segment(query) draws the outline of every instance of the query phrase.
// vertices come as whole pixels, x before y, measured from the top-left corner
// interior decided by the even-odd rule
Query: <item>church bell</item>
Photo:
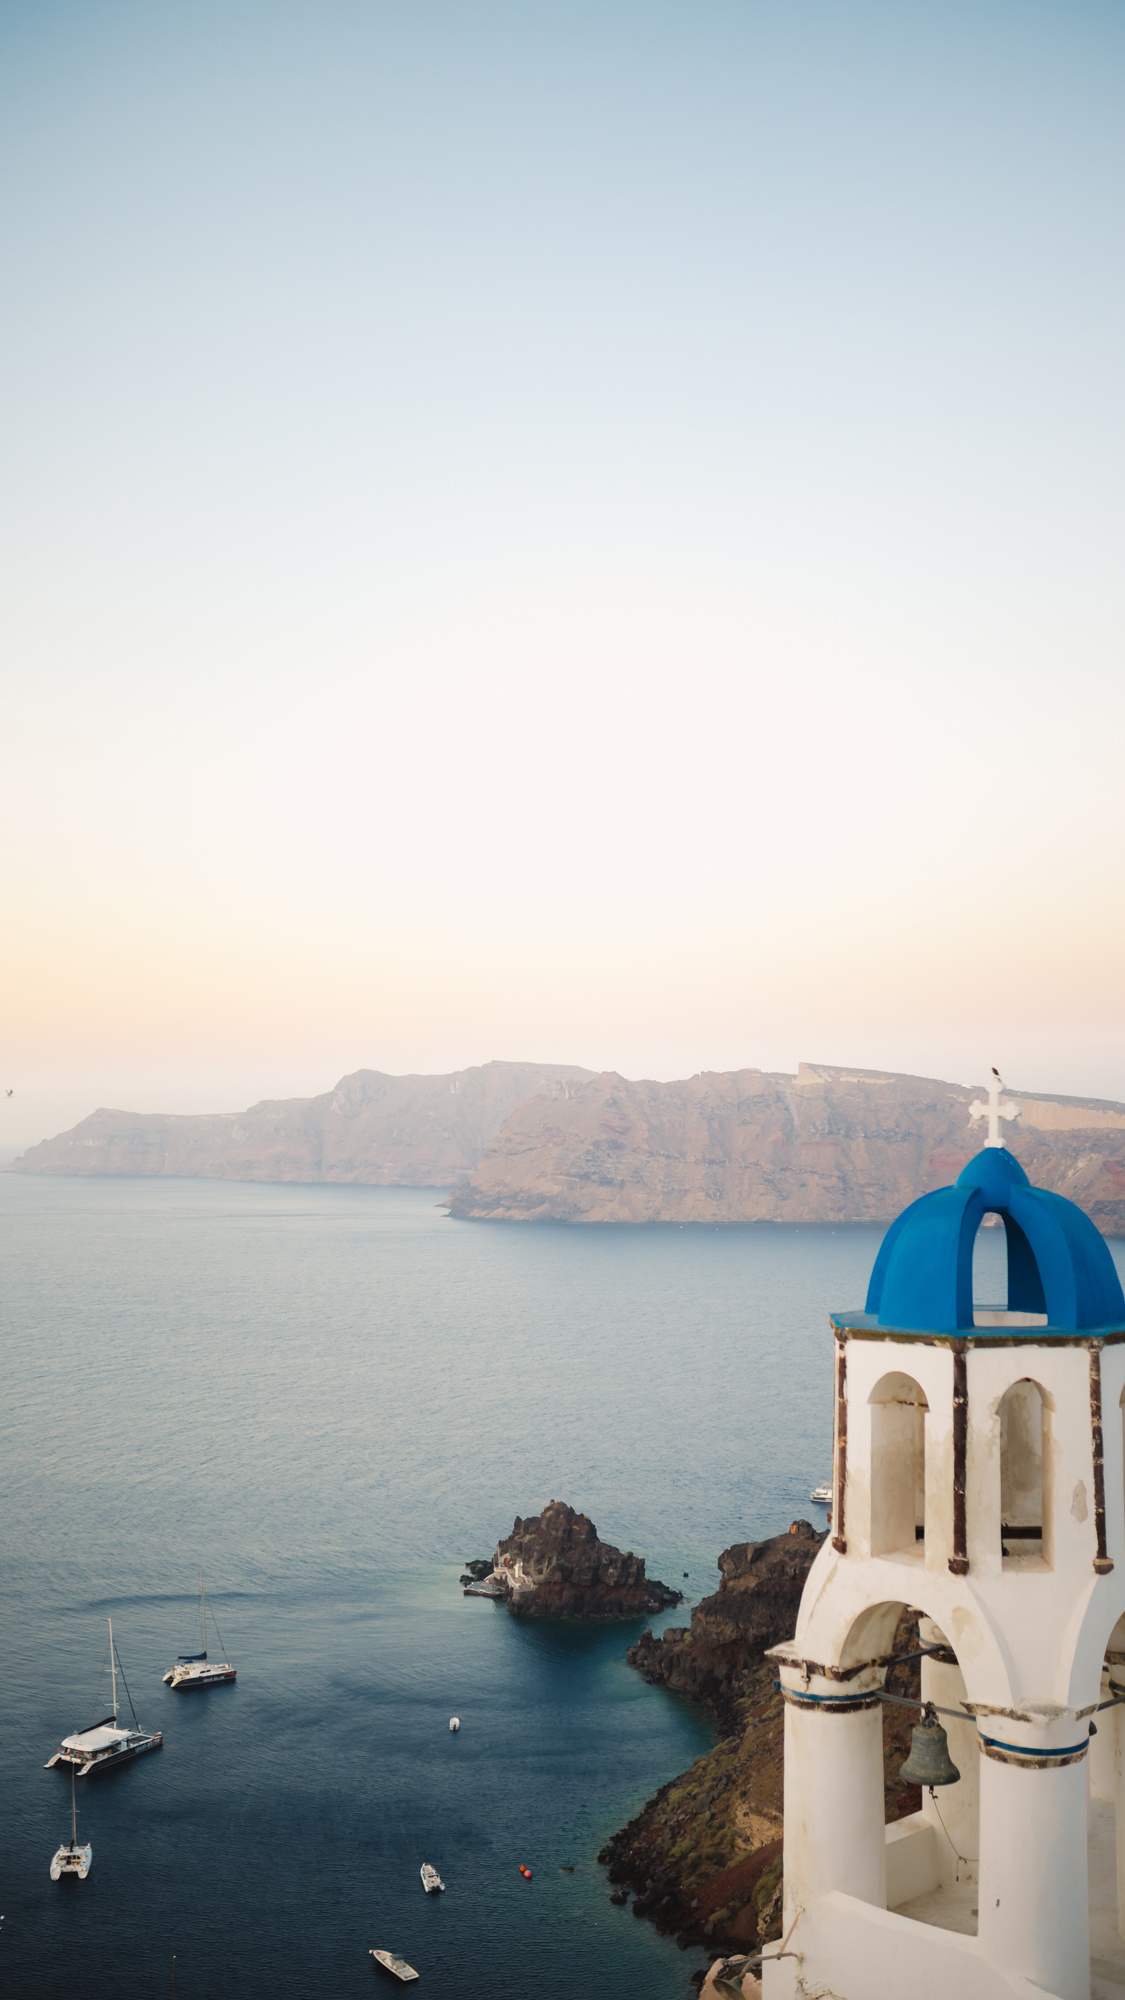
[[[939,1721],[933,1703],[927,1703],[921,1721],[913,1728],[911,1752],[900,1772],[901,1778],[924,1787],[934,1787],[958,1782],[961,1774],[950,1758],[946,1731]]]

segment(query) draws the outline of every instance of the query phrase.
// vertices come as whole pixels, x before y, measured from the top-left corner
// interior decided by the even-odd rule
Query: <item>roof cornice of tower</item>
[[[870,1313],[858,1311],[831,1313],[830,1321],[838,1337],[871,1341],[887,1341],[947,1347],[956,1350],[1040,1345],[1086,1347],[1125,1343],[1125,1317],[1103,1326],[1080,1329],[1053,1327],[1045,1323],[1003,1324],[1009,1316],[993,1312],[989,1317],[1001,1323],[961,1330],[886,1325]],[[1026,1315],[1012,1314],[1011,1321],[1026,1321]]]

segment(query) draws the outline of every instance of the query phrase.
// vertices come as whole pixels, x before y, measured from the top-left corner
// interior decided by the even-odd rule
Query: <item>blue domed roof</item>
[[[1003,1147],[987,1146],[962,1170],[955,1185],[929,1193],[910,1205],[889,1228],[876,1258],[865,1310],[880,1326],[935,1331],[973,1330],[972,1249],[985,1213],[999,1213],[1007,1234],[1009,1312],[1045,1315],[1049,1330],[1066,1332],[1125,1325],[1125,1297],[1109,1248],[1088,1216],[1068,1199],[1032,1186],[1019,1162]]]

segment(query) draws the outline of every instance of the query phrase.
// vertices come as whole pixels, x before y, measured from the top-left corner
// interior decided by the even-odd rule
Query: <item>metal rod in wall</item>
[[[838,1334],[836,1365],[836,1432],[834,1464],[833,1530],[832,1547],[841,1554],[847,1551],[845,1509],[847,1469],[846,1341],[843,1334]]]

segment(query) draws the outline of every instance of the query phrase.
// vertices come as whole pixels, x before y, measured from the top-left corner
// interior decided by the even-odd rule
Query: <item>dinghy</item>
[[[402,1983],[408,1983],[419,1978],[419,1973],[401,1957],[389,1951],[371,1948],[370,1953],[381,1967]]]

